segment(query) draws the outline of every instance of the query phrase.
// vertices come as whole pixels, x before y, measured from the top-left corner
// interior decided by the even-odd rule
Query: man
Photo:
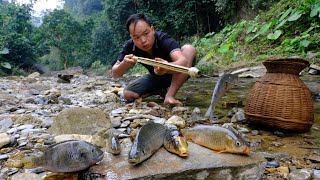
[[[154,59],[157,61],[167,61],[170,63],[187,67],[191,67],[196,55],[196,49],[190,45],[184,45],[181,49],[178,42],[165,33],[156,31],[155,30],[147,16],[143,14],[134,14],[129,17],[127,21],[126,27],[131,37],[131,39],[127,41],[123,48],[123,49],[118,58],[118,61],[112,66],[112,77],[122,77],[125,72],[136,64],[136,60],[132,58],[135,56]],[[147,96],[158,93],[163,89],[166,93],[164,99],[164,105],[170,105],[179,106],[183,105],[180,101],[175,99],[175,95],[188,78],[188,74],[177,73],[158,67],[154,67],[143,64],[148,70],[149,74],[143,76],[130,83],[125,89],[123,93],[124,98],[128,101],[134,101],[135,99],[147,97]]]

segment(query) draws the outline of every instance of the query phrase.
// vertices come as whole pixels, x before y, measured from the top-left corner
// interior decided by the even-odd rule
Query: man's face
[[[140,49],[147,52],[151,52],[153,46],[155,41],[155,35],[154,27],[152,26],[150,27],[145,21],[141,20],[139,20],[136,24],[132,23],[131,25],[130,23],[129,29],[130,35],[133,40],[134,44]]]

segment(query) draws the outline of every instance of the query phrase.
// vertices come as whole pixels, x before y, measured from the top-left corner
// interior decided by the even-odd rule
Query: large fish
[[[135,137],[134,141],[129,152],[128,162],[132,164],[138,164],[150,157],[153,154],[163,145],[163,142],[167,128],[167,127],[161,124],[151,121],[142,126],[141,128]]]
[[[30,168],[41,167],[49,171],[54,172],[75,172],[83,170],[95,164],[103,159],[103,151],[96,146],[89,143],[85,141],[77,140],[69,140],[71,141],[66,141],[55,144],[47,148],[43,155],[39,157],[27,157],[22,160],[23,164],[24,164],[25,168]]]
[[[188,156],[188,145],[186,140],[182,135],[182,134],[179,130],[175,129],[168,129],[165,134],[164,143],[164,147],[170,152],[178,155],[184,157]]]
[[[181,130],[181,131],[184,137],[188,140],[200,145],[219,152],[220,153],[226,152],[230,153],[243,154],[249,155],[250,149],[246,142],[242,137],[231,130],[227,128],[224,128],[219,126],[205,125],[198,125],[192,128],[184,129]]]
[[[212,96],[211,103],[206,113],[205,112],[205,117],[212,119],[214,118],[213,111],[215,107],[220,99],[226,92],[226,91],[230,89],[231,85],[237,80],[237,75],[231,74],[223,74],[218,80],[215,86]]]

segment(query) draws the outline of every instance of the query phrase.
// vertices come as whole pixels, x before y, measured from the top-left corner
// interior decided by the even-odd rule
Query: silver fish
[[[231,85],[237,80],[237,75],[231,74],[223,74],[218,80],[215,86],[212,96],[211,103],[206,113],[205,112],[205,117],[212,119],[214,118],[213,111],[215,107],[220,99],[226,92],[226,91],[230,89]]]
[[[38,157],[27,157],[22,160],[23,164],[24,164],[25,168],[30,168],[41,167],[49,171],[54,172],[75,172],[80,171],[86,169],[91,166],[102,160],[104,155],[103,151],[96,146],[89,143],[85,141],[77,140],[69,140],[71,141],[66,141],[55,144],[51,146],[44,152],[42,156]]]

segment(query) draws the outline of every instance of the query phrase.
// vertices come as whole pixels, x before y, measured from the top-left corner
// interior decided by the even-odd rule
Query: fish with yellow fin
[[[180,131],[176,129],[168,129],[166,132],[164,142],[164,147],[170,152],[174,154],[176,154],[182,157],[184,157],[188,156],[188,145],[186,139],[185,139]]]
[[[206,125],[196,125],[196,126],[192,128],[182,129],[181,131],[183,135],[187,140],[208,148],[219,152],[220,153],[228,153],[243,154],[248,155],[250,151],[250,148],[246,141],[243,138],[233,131],[227,128],[222,127],[218,126]]]
[[[23,162],[25,168],[32,168],[41,167],[48,171],[55,172],[75,172],[83,170],[88,168],[93,165],[102,160],[104,155],[103,151],[96,146],[85,141],[79,140],[70,140],[51,145],[47,148],[42,155],[38,157],[32,156],[26,157],[22,160],[22,164]]]

